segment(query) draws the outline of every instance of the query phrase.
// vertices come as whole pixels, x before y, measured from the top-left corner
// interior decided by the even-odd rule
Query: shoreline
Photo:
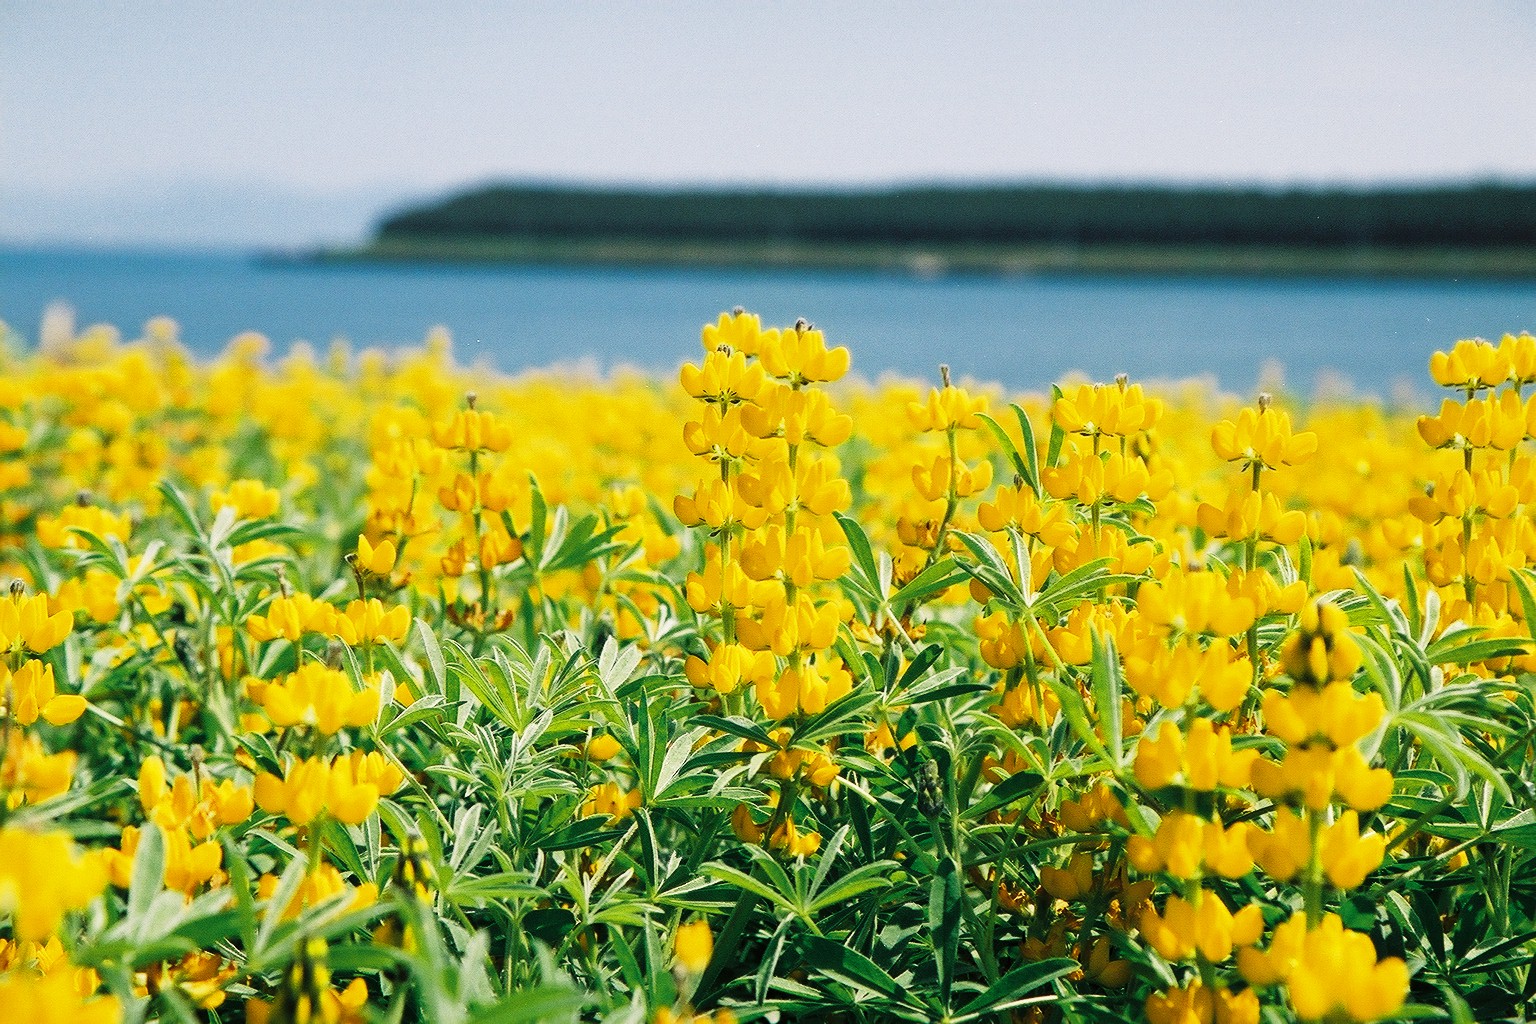
[[[370,263],[643,267],[855,271],[869,271],[925,278],[973,276],[1089,275],[1345,279],[1536,280],[1536,247],[1323,248],[1244,245],[1041,244],[1015,245],[909,245],[825,243],[731,243],[619,238],[432,238],[408,239],[385,239],[354,248],[262,253],[257,258],[267,264],[365,264]]]

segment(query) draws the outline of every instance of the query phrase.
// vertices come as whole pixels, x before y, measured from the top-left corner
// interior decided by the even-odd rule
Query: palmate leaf
[[[1466,795],[1474,775],[1489,783],[1503,799],[1509,800],[1511,796],[1509,785],[1503,774],[1486,758],[1470,746],[1455,728],[1446,722],[1443,717],[1424,710],[1409,710],[1392,717],[1392,724],[1406,729],[1413,734],[1439,765],[1450,772],[1455,782],[1455,792],[1458,799]]]
[[[768,901],[781,910],[790,911],[794,910],[795,902],[790,895],[780,892],[766,882],[728,865],[720,864],[707,864],[701,870],[708,876],[735,886],[741,890]]]

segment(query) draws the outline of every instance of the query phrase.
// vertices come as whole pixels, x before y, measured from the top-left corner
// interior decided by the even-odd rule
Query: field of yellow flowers
[[[164,319],[127,344],[103,327],[33,352],[8,339],[0,401],[0,1021],[496,1022],[995,1021],[1255,1024],[1259,1021],[1528,1020],[1536,993],[1536,648],[1536,337],[1458,342],[1428,365],[1446,397],[1437,411],[1224,397],[1192,384],[1155,395],[1122,378],[1016,402],[977,386],[856,383],[847,352],[805,322],[775,329],[738,310],[703,328],[701,357],[677,379],[495,373],[456,365],[443,335],[408,353],[269,353],[262,337],[240,336],[212,363],[193,360]]]

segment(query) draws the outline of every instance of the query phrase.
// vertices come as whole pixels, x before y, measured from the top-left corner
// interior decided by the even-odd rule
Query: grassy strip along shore
[[[1050,273],[1320,277],[1485,278],[1518,279],[1536,277],[1536,246],[1387,248],[1381,247],[1327,248],[1259,245],[1049,244],[960,244],[938,245],[806,242],[717,242],[615,237],[611,238],[384,237],[357,249],[325,251],[305,258],[326,262],[378,261],[501,264],[672,266],[890,271],[933,277],[951,273],[1010,274]]]

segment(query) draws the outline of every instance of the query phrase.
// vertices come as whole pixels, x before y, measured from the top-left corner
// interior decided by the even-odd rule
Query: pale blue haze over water
[[[112,322],[130,336],[152,315],[172,315],[193,351],[211,355],[241,330],[261,330],[281,349],[301,338],[323,347],[340,335],[358,346],[415,344],[436,323],[450,328],[460,360],[487,359],[506,371],[581,360],[667,371],[698,354],[698,326],[724,309],[743,304],[774,324],[805,316],[853,351],[855,368],[871,378],[886,371],[931,378],[942,360],[960,374],[1033,390],[1076,370],[1104,380],[1123,370],[1140,380],[1213,374],[1229,390],[1251,391],[1266,360],[1281,360],[1290,386],[1308,391],[1327,370],[1346,377],[1360,390],[1385,395],[1401,382],[1423,387],[1428,354],[1460,337],[1536,328],[1536,282],[1408,281],[1064,276],[919,278],[882,274],[703,270],[359,265],[270,265],[239,255],[32,251],[0,249],[0,318],[28,339],[35,337],[42,312],[55,299],[74,305],[80,323]]]

